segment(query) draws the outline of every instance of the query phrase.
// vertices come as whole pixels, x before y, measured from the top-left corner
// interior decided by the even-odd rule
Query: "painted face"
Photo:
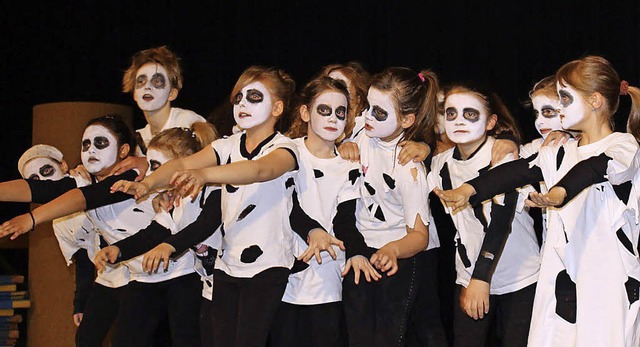
[[[152,173],[163,164],[174,158],[163,151],[152,147],[148,149],[146,155],[147,161],[149,164],[149,169],[147,170],[146,177]]]
[[[137,70],[134,93],[134,99],[137,103],[140,109],[144,111],[154,111],[163,107],[167,102],[171,91],[171,87],[166,70],[163,66],[155,63],[147,63]]]
[[[558,100],[554,98],[550,98],[544,95],[537,95],[532,98],[532,102],[535,113],[535,126],[537,130],[542,136],[544,140],[550,132],[554,130],[562,130],[562,125],[557,111],[561,108]]]
[[[579,92],[569,85],[563,86],[558,83],[556,83],[561,107],[560,112],[560,118],[563,129],[570,129],[583,120],[587,112],[586,102]]]
[[[60,165],[60,163],[53,159],[46,157],[38,157],[30,160],[24,165],[24,170],[25,178],[29,179],[38,180],[51,180],[55,181],[60,179],[64,177],[64,174]]]
[[[448,138],[458,144],[465,144],[480,140],[485,136],[488,117],[488,113],[486,108],[478,98],[468,93],[456,93],[447,97],[445,101],[445,127]]]
[[[118,144],[116,139],[108,129],[101,125],[91,125],[85,129],[83,136],[81,156],[82,163],[89,173],[96,174],[103,170],[111,167],[116,162],[118,155]]]
[[[234,98],[234,104],[233,111],[236,124],[243,129],[249,129],[265,122],[271,115],[273,103],[270,93],[264,84],[260,82],[252,82],[244,87]]]
[[[329,73],[328,77],[332,78],[333,79],[343,81],[347,87],[348,90],[351,91],[351,82],[343,73],[338,70],[335,70],[330,73]]]
[[[367,99],[369,104],[369,109],[364,112],[365,118],[365,131],[368,136],[374,138],[386,138],[392,135],[399,130],[400,126],[398,122],[398,117],[390,93],[384,92],[372,87],[368,91]]]
[[[310,110],[311,116],[310,120],[312,131],[319,137],[324,140],[333,142],[343,134],[346,123],[347,109],[348,102],[346,98],[343,94],[336,92],[327,92],[318,96],[313,103]]]

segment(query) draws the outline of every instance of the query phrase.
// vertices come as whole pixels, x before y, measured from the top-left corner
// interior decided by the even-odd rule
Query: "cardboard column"
[[[63,347],[73,346],[76,328],[73,323],[73,299],[75,287],[74,266],[67,267],[59,248],[51,223],[44,223],[29,234],[29,265],[28,286],[32,304],[28,314],[28,346],[33,347],[45,346],[52,347]],[[74,168],[80,161],[80,153],[82,134],[89,119],[110,114],[120,115],[131,127],[132,123],[132,109],[127,106],[114,104],[85,102],[61,102],[37,105],[33,109],[33,144],[47,144],[57,147],[63,154],[70,168]]]

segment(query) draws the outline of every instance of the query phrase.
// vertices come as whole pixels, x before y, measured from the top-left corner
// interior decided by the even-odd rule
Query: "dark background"
[[[619,2],[610,0],[511,2],[481,1],[433,1],[397,2],[346,1],[214,1],[198,3],[183,1],[52,1],[40,3],[21,1],[3,1],[1,6],[0,113],[2,128],[0,163],[0,181],[17,178],[16,160],[31,144],[31,110],[35,104],[62,101],[100,101],[126,104],[134,107],[136,127],[142,127],[146,122],[131,97],[120,91],[121,78],[132,54],[139,50],[166,44],[181,57],[185,80],[184,88],[173,105],[194,110],[205,117],[223,103],[242,70],[251,64],[274,65],[286,69],[301,85],[325,64],[358,60],[373,74],[390,65],[434,69],[444,82],[462,79],[475,79],[491,83],[518,119],[526,140],[536,135],[531,112],[522,106],[533,83],[554,71],[564,63],[587,54],[601,54],[612,62],[623,79],[638,86],[640,59],[640,1]],[[623,128],[628,100],[623,101],[617,124]]]

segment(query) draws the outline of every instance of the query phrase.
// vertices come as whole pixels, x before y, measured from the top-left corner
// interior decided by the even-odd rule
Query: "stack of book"
[[[24,283],[24,276],[16,275],[0,275],[0,347],[11,346],[15,346],[20,336],[20,331],[18,325],[23,321],[23,315],[16,310],[30,308],[30,302],[27,291],[18,290],[18,285]]]

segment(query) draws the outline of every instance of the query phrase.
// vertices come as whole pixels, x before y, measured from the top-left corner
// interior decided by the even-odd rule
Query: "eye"
[[[49,164],[45,164],[45,165],[41,167],[39,171],[42,176],[44,177],[48,177],[52,176],[55,172],[55,168],[51,165]]]
[[[161,166],[161,163],[159,161],[155,160],[150,160],[150,169],[151,171],[155,171],[157,169]]]
[[[450,107],[451,108],[447,108],[445,112],[446,120],[448,121],[452,121],[456,119],[457,117],[457,112],[454,108]]]
[[[557,116],[557,114],[555,110],[551,108],[543,108],[541,113],[543,117],[548,118],[552,118]]]
[[[236,105],[240,103],[243,97],[243,94],[240,92],[236,94],[234,98],[234,104]]]
[[[97,136],[94,140],[94,145],[97,149],[101,150],[107,148],[110,144],[109,139],[105,137],[101,136]]]
[[[264,97],[263,93],[257,90],[252,89],[247,92],[247,100],[252,103],[259,103],[263,101]]]
[[[478,120],[480,116],[478,112],[474,111],[466,111],[463,113],[463,117],[468,120],[472,121],[476,121]]]
[[[166,86],[166,80],[164,75],[159,73],[157,73],[152,76],[151,81],[152,86],[157,89],[164,89]]]
[[[373,106],[372,111],[372,116],[378,121],[385,121],[388,117],[388,113],[383,109],[377,106]]]
[[[326,105],[322,104],[320,105],[318,105],[317,110],[318,114],[319,114],[322,116],[329,116],[332,112],[332,108]]]
[[[35,173],[31,175],[28,178],[28,179],[33,180],[40,180],[40,177],[36,174]]]
[[[91,145],[91,140],[87,139],[86,139],[82,141],[82,152],[84,152],[88,151]]]
[[[141,88],[145,86],[147,82],[147,76],[145,75],[141,75],[136,78],[135,87],[137,89]]]
[[[342,106],[339,106],[336,110],[336,117],[340,120],[345,120],[346,118],[347,112],[346,107]]]

